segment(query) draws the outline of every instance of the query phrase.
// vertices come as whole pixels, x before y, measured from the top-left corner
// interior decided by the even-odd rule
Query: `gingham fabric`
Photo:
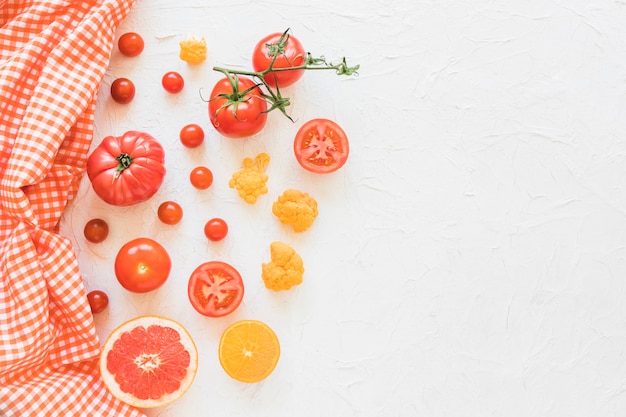
[[[118,401],[109,394],[101,381],[97,363],[100,347],[76,259],[69,240],[55,232],[63,210],[74,196],[83,173],[92,136],[96,94],[108,64],[117,26],[132,8],[134,0],[0,0],[0,394],[0,417],[62,416],[143,416],[141,412]]]

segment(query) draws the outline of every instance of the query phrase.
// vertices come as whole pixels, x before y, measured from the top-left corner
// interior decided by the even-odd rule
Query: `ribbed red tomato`
[[[124,206],[135,204],[147,200],[157,192],[163,181],[166,170],[164,164],[165,153],[163,147],[154,137],[147,133],[138,131],[128,131],[119,137],[109,136],[104,138],[99,146],[92,152],[87,161],[87,173],[96,194],[106,202],[113,205]]]

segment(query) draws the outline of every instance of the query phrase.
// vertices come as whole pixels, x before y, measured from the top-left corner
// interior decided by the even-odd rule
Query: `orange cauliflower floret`
[[[291,247],[287,244],[280,242],[274,242],[270,244],[271,262],[262,264],[262,278],[267,288],[274,291],[287,290],[302,283],[303,279],[304,268],[302,259],[298,253]]]
[[[185,61],[190,64],[199,64],[206,60],[207,54],[207,46],[204,37],[200,39],[196,39],[193,37],[189,39],[184,40],[179,43],[180,48],[180,52],[179,56],[181,60]]]
[[[229,187],[237,189],[239,196],[245,201],[250,204],[254,204],[259,196],[268,192],[266,184],[268,180],[268,176],[264,173],[265,169],[269,163],[270,158],[268,154],[264,153],[260,153],[256,157],[254,161],[250,158],[243,159],[243,169],[234,173],[229,182]]]
[[[306,230],[312,225],[318,214],[318,208],[317,201],[307,193],[294,189],[288,189],[273,203],[272,210],[273,214],[284,224],[292,225],[294,232],[301,232]]]

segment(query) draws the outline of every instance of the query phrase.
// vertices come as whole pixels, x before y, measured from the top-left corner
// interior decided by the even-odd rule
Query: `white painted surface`
[[[187,395],[169,407],[147,411],[148,416],[615,416],[626,413],[626,306],[623,301],[626,288],[626,91],[626,5],[625,1],[375,0],[327,2],[140,0],[118,32],[138,31],[146,41],[145,53],[133,60],[114,53],[100,94],[94,147],[102,137],[132,129],[149,131],[165,144],[168,174],[159,193],[148,202],[129,208],[109,207],[95,197],[85,176],[77,200],[67,211],[61,230],[73,236],[88,289],[104,289],[111,297],[110,308],[95,319],[103,339],[118,323],[140,314],[160,314],[178,320],[190,330],[200,350],[199,375]],[[274,111],[263,133],[241,141],[221,137],[211,128],[199,90],[207,94],[220,75],[210,69],[215,65],[248,68],[253,45],[265,34],[289,28],[313,54],[362,64],[359,78],[342,79],[330,73],[307,73],[299,84],[284,91],[292,100],[293,124]],[[230,379],[219,366],[216,347],[223,329],[236,319],[263,319],[278,333],[283,353],[275,372],[261,384],[247,385]],[[247,291],[241,308],[224,319],[203,318],[192,309],[186,297],[187,276],[197,265],[212,258],[231,262],[243,274]],[[351,156],[342,171],[324,177],[302,171],[291,154],[292,139],[299,126],[313,117],[328,117],[343,125],[351,140]],[[113,260],[120,245],[140,235],[153,237],[169,249],[175,268],[165,287],[140,296],[121,289],[113,274]],[[261,263],[269,261],[269,243],[277,239],[290,244],[303,256],[306,270],[302,286],[277,295],[265,289],[260,277]],[[278,223],[271,213],[271,203],[288,186],[307,191],[319,201],[320,215],[311,230],[297,235]],[[269,152],[269,194],[250,207],[226,184],[244,157]],[[207,38],[209,60],[192,68],[178,59],[178,42],[190,33]],[[112,80],[123,75],[136,81],[137,98],[127,107],[112,103],[107,92]],[[105,217],[111,226],[110,239],[99,245],[85,244],[81,227],[91,217]],[[189,122],[201,123],[208,136],[202,148],[191,151],[179,145],[178,129]],[[180,201],[186,213],[180,226],[161,225],[155,216],[159,202],[169,199]],[[229,221],[230,233],[222,243],[209,243],[202,234],[203,222],[217,215]],[[215,183],[208,191],[195,191],[187,181],[189,169],[203,163],[214,171]],[[173,97],[162,90],[159,78],[168,70],[178,70],[187,80],[183,92]]]

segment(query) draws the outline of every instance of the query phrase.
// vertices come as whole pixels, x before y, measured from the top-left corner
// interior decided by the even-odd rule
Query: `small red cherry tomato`
[[[201,189],[205,189],[209,188],[212,184],[213,180],[213,176],[212,172],[209,168],[202,166],[198,166],[191,171],[190,176],[190,181],[195,188]]]
[[[144,42],[141,36],[134,32],[129,32],[124,34],[119,38],[118,43],[118,48],[122,54],[128,57],[134,57],[138,55],[143,51],[144,47]]]
[[[188,148],[195,148],[201,145],[204,140],[205,134],[201,126],[197,124],[188,124],[182,128],[179,135],[181,143]]]
[[[180,222],[183,216],[183,211],[181,206],[177,203],[173,201],[165,201],[159,205],[157,213],[159,220],[164,223],[170,225],[174,225]]]
[[[294,142],[294,152],[297,160],[302,167],[308,171],[321,174],[334,172],[344,165],[349,155],[349,142],[346,134],[338,124],[331,120],[318,118],[308,121],[298,130]]]
[[[182,76],[178,73],[174,71],[171,71],[164,74],[162,78],[162,85],[165,90],[170,93],[174,94],[178,93],[183,90],[184,84],[184,80]]]
[[[258,42],[253,51],[252,60],[252,66],[256,72],[261,72],[268,69],[274,59],[273,68],[282,69],[304,65],[306,52],[300,41],[290,34],[274,33],[265,37]],[[265,80],[270,87],[277,87],[282,88],[293,84],[301,78],[305,71],[301,69],[299,70],[283,70],[269,73],[265,76]]]
[[[102,312],[108,305],[109,301],[108,297],[106,293],[100,290],[93,290],[87,294],[87,297],[92,313],[95,314]]]
[[[204,233],[207,238],[212,241],[217,241],[221,240],[225,238],[228,232],[228,228],[227,224],[223,219],[219,218],[212,218],[205,224],[204,229]]]
[[[244,292],[244,285],[240,274],[234,267],[226,263],[218,261],[209,261],[198,266],[191,274],[188,285],[188,297],[193,307],[201,314],[210,317],[223,317],[233,312],[240,304],[243,298]]]
[[[89,220],[85,225],[84,230],[84,235],[86,239],[90,242],[95,243],[99,243],[105,240],[109,233],[109,229],[108,225],[106,221],[98,218]]]
[[[130,103],[133,99],[135,95],[135,87],[132,81],[126,78],[119,78],[114,80],[111,86],[110,90],[112,99],[116,102],[122,104],[126,104]]]

